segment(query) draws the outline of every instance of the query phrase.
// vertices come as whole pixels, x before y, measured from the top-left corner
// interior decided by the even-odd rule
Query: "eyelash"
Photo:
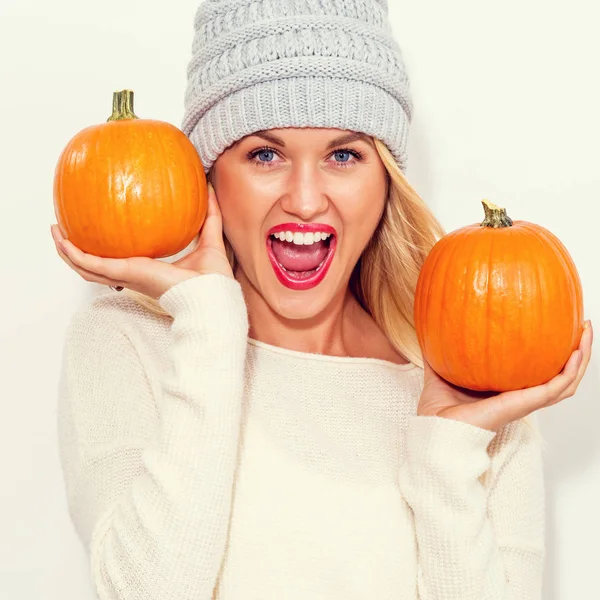
[[[268,146],[264,146],[255,150],[251,151],[247,154],[247,160],[265,168],[270,168],[271,161],[268,162],[255,160],[256,156],[262,152],[269,151],[279,155],[279,153],[273,148]],[[343,152],[348,153],[355,157],[360,162],[363,158],[362,152],[348,148],[340,148],[333,151],[332,156],[336,153]],[[340,168],[347,168],[353,165],[355,161],[349,162],[343,162],[335,161]]]

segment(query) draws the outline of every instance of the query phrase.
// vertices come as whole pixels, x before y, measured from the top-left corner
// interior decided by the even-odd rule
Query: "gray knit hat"
[[[386,144],[402,169],[406,168],[406,145],[412,110],[408,79],[400,48],[393,38],[388,16],[387,0],[205,0],[197,10],[191,60],[188,67],[188,80],[182,129],[195,146],[207,172],[218,156],[234,142],[256,131],[290,127],[322,127],[358,131],[376,137]]]

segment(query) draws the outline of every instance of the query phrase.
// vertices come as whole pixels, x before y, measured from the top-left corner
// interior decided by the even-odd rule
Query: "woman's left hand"
[[[420,398],[417,414],[424,416],[437,416],[460,421],[488,430],[497,431],[510,422],[520,419],[537,410],[557,403],[569,397],[573,396],[585,372],[591,356],[593,333],[590,321],[586,321],[579,348],[572,354],[561,373],[545,384],[525,389],[494,394],[474,392],[453,386],[443,379],[425,362],[424,373],[424,387]]]

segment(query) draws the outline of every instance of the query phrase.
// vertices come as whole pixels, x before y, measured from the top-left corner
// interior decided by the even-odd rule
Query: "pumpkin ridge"
[[[442,263],[444,267],[443,271],[445,275],[440,295],[442,299],[442,306],[446,305],[446,292],[448,280],[447,274],[448,268],[460,248],[460,244],[454,239],[452,239],[452,246],[446,257],[442,254],[442,258],[446,258],[446,262]],[[452,371],[449,367],[444,341],[445,341],[445,333],[442,336],[442,342],[443,346],[439,357],[442,361],[445,369],[445,373],[452,373]],[[444,310],[440,309],[438,326],[440,332],[445,332],[443,324]]]
[[[431,249],[427,258],[430,258],[429,263],[424,263],[421,268],[422,280],[417,282],[417,288],[415,302],[416,302],[416,311],[415,326],[420,322],[425,322],[425,329],[429,330],[429,320],[428,316],[430,311],[430,300],[432,280],[432,276],[439,261],[444,243],[441,239]],[[417,332],[423,356],[430,354],[430,347],[428,343],[428,336],[423,334],[417,326]]]
[[[533,315],[538,315],[538,318],[535,329],[538,331],[544,331],[544,324],[547,319],[543,295],[544,287],[541,280],[539,264],[536,258],[536,253],[535,249],[531,243],[531,238],[526,234],[527,228],[523,227],[523,222],[519,222],[518,228],[514,229],[516,238],[515,245],[519,244],[522,249],[523,245],[529,253],[525,256],[526,264],[534,265],[532,268],[524,269],[522,264],[519,264],[519,282],[523,281],[524,273],[527,272],[527,277],[535,281],[536,290],[533,296],[537,298],[537,305],[533,311]],[[543,356],[539,349],[539,342],[536,349],[532,348],[529,361],[526,370],[528,372],[519,383],[519,387],[525,387],[528,381],[532,380],[531,372],[535,373],[540,371],[540,357],[543,364]],[[513,369],[506,374],[509,381],[517,381],[519,378],[519,373],[514,372],[514,367],[519,368],[518,362],[516,361],[511,364]],[[519,330],[522,331],[526,328],[531,328],[530,324],[524,322],[526,313],[522,310],[519,317]],[[531,291],[531,282],[529,282],[528,290]],[[529,243],[523,244],[523,239],[527,240]],[[527,318],[532,318],[529,314]],[[527,351],[531,350],[528,346]]]
[[[490,271],[493,263],[493,250],[494,235],[489,235],[489,246],[486,267],[487,265],[486,298],[486,318],[488,326],[484,328],[485,341],[484,345],[485,351],[486,379],[493,383],[495,377],[491,370],[493,365],[495,364],[495,357],[490,356],[491,352],[491,342],[490,338],[492,337],[491,327],[489,325],[491,321],[490,314],[490,307],[491,303],[490,298],[490,289],[491,275]]]
[[[547,263],[550,255],[564,268],[566,265],[560,252],[558,252],[553,242],[546,237],[540,229],[530,228],[529,230],[533,233],[540,246],[546,250],[546,260],[543,262]],[[556,282],[555,286],[555,294],[558,294],[560,299],[559,306],[561,310],[555,311],[551,314],[545,315],[552,323],[556,323],[556,320],[562,318],[562,310],[571,304],[570,299],[571,294],[564,287],[561,282]],[[565,272],[565,279],[567,279],[567,286],[571,285],[570,279]],[[552,247],[552,252],[548,252],[547,245]],[[565,357],[565,363],[568,357]],[[564,365],[563,363],[561,370]],[[556,332],[554,332],[553,337]]]
[[[574,263],[567,249],[557,237],[545,228],[541,228],[535,233],[554,248],[555,253],[566,272],[566,276],[569,292],[565,305],[568,306],[574,302],[577,309],[577,320],[576,327],[573,331],[571,346],[573,351],[578,347],[580,334],[583,328],[582,298],[580,292],[580,280],[577,272],[574,268]]]
[[[167,202],[169,206],[169,213],[172,213],[174,201],[173,178],[173,173],[170,168],[168,171],[168,194],[163,194],[160,199],[161,204]],[[160,153],[160,158],[156,161],[160,164],[165,164],[169,159],[168,153],[166,152],[165,145],[165,140],[163,135],[159,135],[156,138],[155,146],[156,145],[157,154]],[[161,189],[166,191],[165,178],[165,169],[159,169],[160,173]],[[181,217],[186,223],[189,215],[182,212]],[[169,234],[172,227],[172,223],[169,219]],[[164,132],[170,135],[170,131]],[[188,210],[188,205],[184,208]]]
[[[461,291],[463,294],[461,315],[465,315],[468,309],[469,295],[469,290],[472,288],[476,271],[480,271],[481,261],[473,266],[472,261],[481,237],[478,228],[467,232],[462,250],[467,257],[465,261],[466,265],[465,278],[465,284]],[[466,387],[473,384],[477,379],[471,371],[469,343],[467,339],[461,339],[459,345],[462,350],[462,357],[459,356],[460,364],[464,369],[466,374],[466,380],[462,382],[462,387]],[[460,330],[464,330],[465,323],[461,323]],[[478,368],[477,364],[472,366]],[[454,366],[453,371],[457,368]]]

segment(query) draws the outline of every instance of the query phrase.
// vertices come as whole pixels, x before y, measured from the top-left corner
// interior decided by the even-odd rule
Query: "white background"
[[[53,223],[52,180],[57,157],[69,138],[87,125],[104,121],[110,115],[112,90],[130,88],[136,91],[136,114],[180,124],[196,0],[169,2],[52,0],[2,0],[0,7],[0,157],[2,224],[0,263],[1,282],[0,371],[2,417],[0,421],[0,598],[8,600],[92,600],[85,556],[68,518],[57,452],[55,406],[63,334],[68,319],[84,297],[98,290],[69,270],[56,255],[48,227]],[[410,143],[409,178],[449,230],[482,219],[480,199],[486,197],[508,209],[513,218],[534,221],[550,229],[566,244],[580,270],[588,315],[600,327],[600,75],[599,3],[594,0],[390,0],[392,20],[411,75],[415,112]],[[540,413],[540,423],[549,447],[546,454],[548,548],[544,600],[565,600],[594,597],[598,589],[598,541],[600,537],[600,372],[598,351],[576,397]]]

